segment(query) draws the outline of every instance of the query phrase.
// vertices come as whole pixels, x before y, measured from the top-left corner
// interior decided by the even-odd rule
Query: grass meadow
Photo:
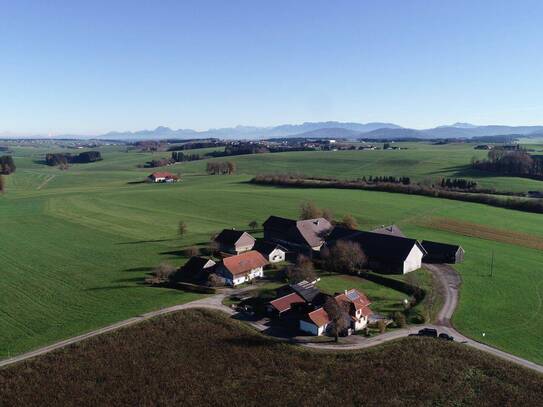
[[[466,250],[466,262],[458,267],[463,280],[459,309],[454,317],[454,325],[466,335],[543,364],[541,340],[543,333],[543,251],[543,219],[540,215],[457,201],[368,191],[282,188],[252,185],[247,182],[256,172],[292,171],[349,178],[365,175],[407,175],[423,179],[430,176],[458,176],[458,166],[466,166],[475,150],[465,145],[432,146],[421,144],[402,151],[308,152],[236,157],[238,176],[208,176],[204,174],[205,161],[179,164],[168,169],[183,174],[183,182],[170,185],[130,184],[143,179],[150,171],[136,166],[166,153],[127,152],[118,147],[101,148],[104,160],[98,163],[74,165],[66,172],[40,164],[45,148],[15,148],[16,174],[7,177],[7,191],[0,199],[0,293],[0,357],[5,357],[154,309],[195,299],[197,294],[145,287],[141,284],[148,270],[164,260],[180,266],[185,260],[180,249],[195,244],[205,244],[213,233],[228,227],[244,228],[254,218],[261,224],[270,214],[295,217],[302,200],[313,200],[318,206],[330,208],[338,218],[350,212],[365,229],[396,222],[408,236],[461,244]],[[543,182],[500,177],[480,177],[497,188],[541,189]],[[182,240],[175,234],[179,220],[186,222],[189,232]],[[492,277],[489,270],[493,252],[495,257]]]
[[[151,320],[79,343],[58,351],[0,370],[0,404],[7,406],[68,406],[84,406],[107,405],[124,406],[189,405],[262,406],[367,405],[456,406],[463,405],[496,406],[538,405],[543,397],[543,376],[459,344],[426,338],[407,338],[367,350],[336,353],[312,351],[275,341],[254,332],[249,327],[222,314],[199,310],[189,310]]]

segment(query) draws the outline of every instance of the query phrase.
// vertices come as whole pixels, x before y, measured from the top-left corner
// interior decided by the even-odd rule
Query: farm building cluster
[[[334,322],[333,318],[325,308],[327,299],[333,298],[343,311],[338,317],[344,319],[342,334],[349,335],[354,332],[362,330],[368,325],[369,319],[373,314],[369,306],[371,303],[363,293],[355,289],[346,290],[333,296],[321,292],[316,286],[317,281],[310,282],[305,281],[288,285],[279,289],[277,298],[268,304],[268,313],[274,317],[281,319],[282,323],[306,333],[317,336],[323,335]]]
[[[181,270],[191,281],[213,274],[227,286],[236,286],[264,276],[265,266],[302,255],[312,258],[318,257],[323,247],[332,248],[340,241],[347,241],[357,243],[367,257],[367,268],[373,271],[385,273],[405,274],[421,268],[422,262],[457,263],[463,261],[464,251],[460,246],[428,241],[419,241],[405,236],[397,226],[382,227],[371,231],[354,230],[339,226],[334,226],[327,220],[323,218],[296,220],[275,216],[271,216],[263,223],[264,233],[263,239],[256,239],[246,231],[225,229],[216,236],[214,241],[222,259],[218,262],[200,257],[191,258]]]

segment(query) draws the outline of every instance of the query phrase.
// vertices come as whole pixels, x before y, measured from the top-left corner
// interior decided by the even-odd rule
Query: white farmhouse
[[[217,266],[216,273],[223,277],[228,285],[235,286],[239,285],[257,278],[263,277],[263,267],[269,263],[258,251],[248,251],[243,253],[229,257],[224,258],[222,262]]]

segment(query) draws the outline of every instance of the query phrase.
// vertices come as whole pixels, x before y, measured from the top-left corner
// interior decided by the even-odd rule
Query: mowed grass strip
[[[506,230],[475,223],[465,221],[461,221],[443,217],[433,217],[428,220],[420,223],[422,225],[434,229],[452,232],[461,235],[510,244],[541,250],[543,250],[543,238],[525,233],[510,230]]]
[[[155,318],[115,332],[90,339],[64,349],[0,370],[0,405],[70,405],[87,406],[106,405],[147,406],[164,405],[289,406],[340,405],[403,405],[434,406],[475,405],[479,406],[538,405],[543,398],[543,376],[508,363],[460,344],[426,338],[408,338],[363,351],[337,353],[312,351],[274,341],[255,332],[241,322],[229,319],[223,314],[201,310],[189,310],[166,316]]]

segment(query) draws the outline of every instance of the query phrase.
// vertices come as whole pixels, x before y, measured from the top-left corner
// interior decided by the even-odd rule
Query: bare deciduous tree
[[[349,327],[349,317],[348,313],[344,307],[333,297],[328,297],[324,305],[324,309],[328,315],[331,321],[331,331],[335,338],[335,341],[338,342],[340,333]]]
[[[322,210],[317,207],[314,202],[310,201],[305,201],[307,202],[303,202],[300,206],[300,218],[304,220],[318,218],[322,216]]]
[[[185,222],[184,221],[180,221],[178,225],[178,234],[181,238],[186,234],[187,230],[187,226]]]
[[[341,223],[342,223],[343,226],[348,229],[355,230],[358,228],[358,224],[355,218],[350,214],[346,214],[343,218]]]
[[[341,273],[354,273],[362,269],[367,264],[367,258],[365,254],[358,243],[349,241],[343,241],[339,240],[330,250],[330,254],[325,258],[325,266],[330,271]]]

